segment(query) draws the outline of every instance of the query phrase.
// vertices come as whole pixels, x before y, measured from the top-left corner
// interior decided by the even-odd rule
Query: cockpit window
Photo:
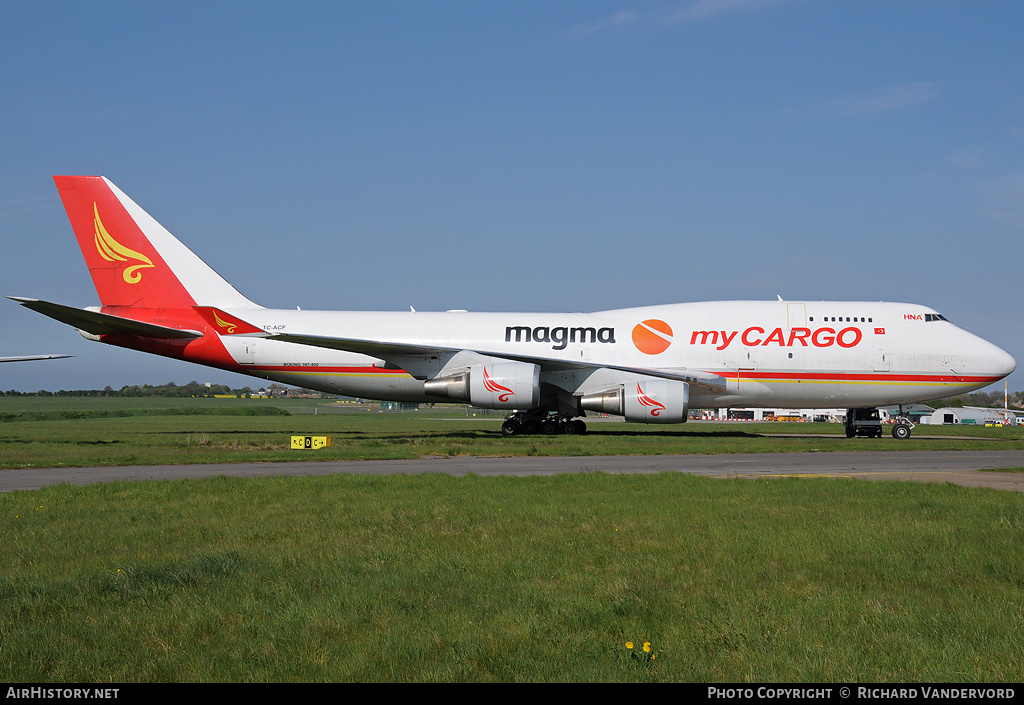
[[[928,313],[930,314],[925,314],[925,322],[936,321],[948,321],[943,315],[939,314],[934,314]]]

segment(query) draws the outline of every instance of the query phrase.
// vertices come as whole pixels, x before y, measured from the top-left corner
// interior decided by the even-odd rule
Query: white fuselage
[[[584,432],[573,419],[590,411],[647,423],[686,422],[689,409],[743,406],[814,408],[867,407],[923,401],[979,389],[1006,376],[1016,367],[1011,355],[950,323],[932,309],[903,303],[746,301],[673,304],[587,313],[343,312],[264,309],[239,292],[112,183],[101,176],[55,176],[55,182],[102,305],[85,309],[24,297],[12,297],[22,305],[77,328],[90,339],[304,387],[369,399],[422,402],[453,401],[512,411],[501,432]]]
[[[724,380],[723,388],[690,386],[690,407],[763,406],[822,408],[889,405],[939,398],[978,389],[1006,376],[1016,367],[1013,358],[998,347],[951,324],[929,308],[912,304],[872,302],[783,302],[737,301],[673,304],[590,313],[346,312],[251,309],[228,311],[269,334],[316,335],[427,348],[454,348],[507,359],[546,360],[540,382],[575,395],[597,392],[625,375],[617,369],[688,371]],[[223,342],[242,372],[280,382],[356,397],[408,401],[444,401],[425,394],[422,380],[442,375],[462,364],[446,355],[387,355],[389,362],[373,356],[275,340],[271,337],[224,336]]]

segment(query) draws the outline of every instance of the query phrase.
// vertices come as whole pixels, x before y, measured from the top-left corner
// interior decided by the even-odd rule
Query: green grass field
[[[594,473],[548,477],[344,476],[117,483],[0,493],[0,678],[9,682],[204,682],[373,681],[1020,682],[1024,671],[1024,495],[949,485],[824,479],[716,479],[678,475],[610,475]],[[248,409],[282,405],[248,401],[55,400],[22,409],[6,398],[0,406],[0,447],[6,467],[274,459],[474,454],[673,452],[950,447],[1021,447],[1016,429],[952,429],[916,429],[940,440],[846,439],[826,424],[697,424],[661,430],[616,423],[595,424],[587,437],[500,438],[500,416],[474,418],[455,408],[433,413],[312,413],[314,402],[294,402],[291,415],[250,415]],[[290,433],[331,433],[333,448],[314,452],[286,451]]]
[[[9,682],[264,681],[867,681],[948,681],[1019,682],[1024,676],[1024,502],[1019,494],[949,486],[828,480],[718,480],[681,475],[629,476],[594,474],[536,478],[423,476],[227,479],[59,487],[0,495],[4,541],[0,550],[0,678]],[[631,658],[649,641],[655,660]]]
[[[416,412],[386,413],[316,400],[20,398],[0,398],[0,468],[10,468],[312,460],[395,459],[424,457],[475,456],[588,455],[777,452],[848,450],[939,450],[1024,448],[1024,427],[918,427],[910,441],[898,441],[887,435],[881,439],[845,439],[841,424],[803,423],[696,422],[660,427],[614,421],[591,421],[587,436],[527,436],[504,438],[499,431],[503,416],[454,406]],[[332,446],[311,453],[290,450],[291,435],[330,435]]]

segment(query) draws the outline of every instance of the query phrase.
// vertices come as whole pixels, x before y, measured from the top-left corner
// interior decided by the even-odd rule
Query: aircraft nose
[[[1007,376],[1014,372],[1016,368],[1016,361],[1010,354],[1000,349],[1001,355],[1001,363],[999,375],[1003,377]]]

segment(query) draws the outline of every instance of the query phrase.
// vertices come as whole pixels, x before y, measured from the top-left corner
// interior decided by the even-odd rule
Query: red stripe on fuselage
[[[738,371],[716,371],[712,373],[730,379],[756,379],[785,381],[790,380],[794,381],[801,380],[847,382],[911,382],[934,383],[989,383],[997,381],[1002,377],[994,376],[981,376],[930,374],[902,374],[880,373],[871,374],[857,373],[840,373],[769,372],[752,369],[742,369]]]

